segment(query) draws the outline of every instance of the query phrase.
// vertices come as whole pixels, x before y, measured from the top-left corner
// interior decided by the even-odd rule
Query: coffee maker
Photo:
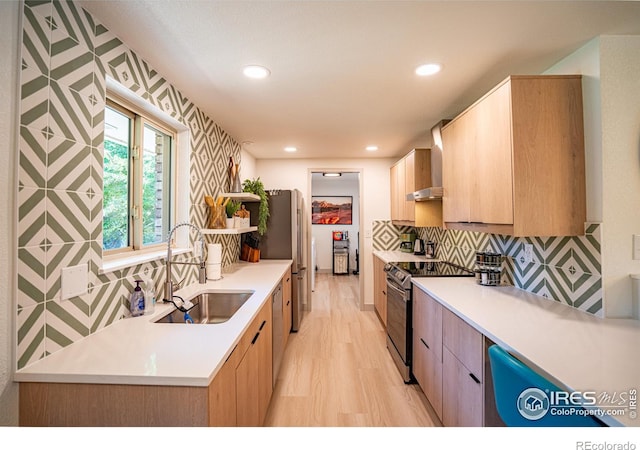
[[[414,255],[425,255],[426,253],[425,248],[425,244],[423,239],[418,238],[415,240],[414,249]]]
[[[404,233],[400,234],[400,251],[408,253],[413,253],[416,237],[415,233]]]

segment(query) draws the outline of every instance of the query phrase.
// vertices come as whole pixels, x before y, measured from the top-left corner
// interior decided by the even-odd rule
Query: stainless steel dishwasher
[[[283,354],[283,301],[282,282],[280,282],[274,291],[272,298],[272,323],[273,327],[272,336],[273,341],[272,345],[273,349],[272,352],[273,374],[272,376],[273,386],[275,386]]]

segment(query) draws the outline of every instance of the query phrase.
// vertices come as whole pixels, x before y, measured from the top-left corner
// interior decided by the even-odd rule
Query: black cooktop
[[[473,271],[451,263],[442,261],[428,261],[424,262],[395,262],[390,264],[399,268],[408,273],[413,277],[457,277],[472,276],[476,275]]]

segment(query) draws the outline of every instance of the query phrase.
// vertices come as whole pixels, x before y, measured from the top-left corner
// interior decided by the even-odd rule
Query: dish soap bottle
[[[152,314],[155,310],[156,299],[156,295],[155,286],[152,278],[149,277],[144,281],[145,285],[145,290],[144,294],[145,300],[145,314]]]
[[[144,296],[142,291],[140,287],[140,283],[142,283],[142,280],[135,280],[136,286],[134,290],[130,296],[130,311],[132,317],[143,315],[145,311],[145,305]]]

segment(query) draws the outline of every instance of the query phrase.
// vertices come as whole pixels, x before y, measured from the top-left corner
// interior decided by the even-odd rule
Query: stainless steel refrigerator
[[[302,320],[303,312],[303,306],[306,302],[306,293],[307,289],[306,276],[307,266],[304,247],[306,225],[304,199],[300,190],[274,190],[268,191],[269,197],[269,215],[266,233],[260,237],[260,259],[292,259],[292,298],[293,302],[292,315],[292,331],[298,331]],[[258,203],[250,204],[250,212],[252,217],[258,217]]]

